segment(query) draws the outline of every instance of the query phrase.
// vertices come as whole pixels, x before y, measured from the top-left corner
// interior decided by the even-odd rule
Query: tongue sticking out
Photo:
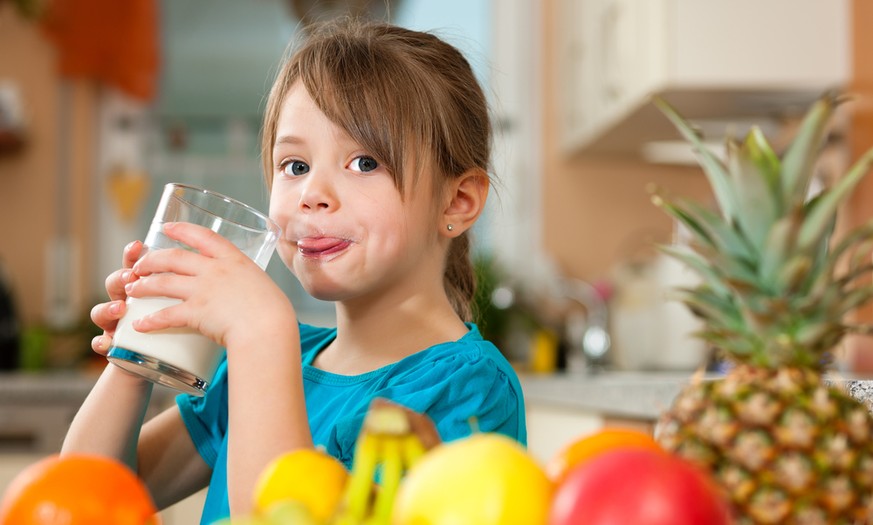
[[[306,255],[317,255],[336,252],[348,246],[349,241],[342,239],[325,237],[323,238],[312,238],[302,239],[298,241],[297,245],[300,252]]]

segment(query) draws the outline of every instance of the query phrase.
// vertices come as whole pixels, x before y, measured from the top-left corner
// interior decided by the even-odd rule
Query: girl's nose
[[[300,196],[300,208],[304,211],[308,212],[321,210],[328,211],[335,211],[338,207],[339,202],[337,196],[330,174],[322,172],[320,173],[310,172],[303,186],[302,192]]]

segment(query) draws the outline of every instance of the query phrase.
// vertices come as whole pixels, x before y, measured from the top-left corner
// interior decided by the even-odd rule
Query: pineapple
[[[699,336],[720,350],[734,365],[723,379],[691,381],[658,422],[657,437],[664,447],[705,467],[723,488],[739,524],[842,524],[873,523],[873,419],[864,405],[823,379],[833,349],[847,332],[869,332],[869,328],[847,324],[847,315],[873,298],[873,287],[866,279],[871,271],[870,249],[873,244],[873,220],[831,242],[837,209],[873,164],[873,150],[867,152],[836,184],[807,200],[807,194],[827,122],[842,97],[829,92],[813,104],[781,160],[755,127],[741,140],[729,139],[725,163],[706,148],[697,132],[663,100],[654,101],[694,147],[717,200],[718,213],[693,202],[655,194],[652,201],[691,230],[691,250],[664,249],[698,272],[703,280],[696,288],[677,290],[680,299],[705,322]]]

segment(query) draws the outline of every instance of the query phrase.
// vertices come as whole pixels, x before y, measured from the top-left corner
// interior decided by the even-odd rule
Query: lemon
[[[254,505],[257,512],[268,515],[272,506],[290,500],[302,503],[316,522],[324,523],[333,515],[341,499],[348,475],[345,466],[327,453],[313,449],[299,449],[283,454],[271,461],[260,475],[254,491]]]
[[[522,446],[510,438],[494,433],[482,433],[441,445],[429,452],[411,470],[400,488],[392,515],[392,525],[541,525],[546,523],[552,492],[552,485],[542,468]]]

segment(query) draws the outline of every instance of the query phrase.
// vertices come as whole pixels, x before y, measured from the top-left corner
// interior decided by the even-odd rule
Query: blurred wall
[[[543,141],[544,162],[543,177],[543,238],[545,247],[565,275],[591,280],[603,278],[619,263],[651,250],[652,243],[669,241],[672,231],[672,223],[668,216],[651,204],[647,185],[656,184],[672,194],[707,198],[710,194],[705,177],[697,167],[657,166],[630,159],[612,158],[607,159],[573,155],[561,150],[558,135],[558,117],[564,109],[560,105],[560,86],[556,85],[557,72],[558,0],[546,0],[543,4],[546,41],[543,47],[544,108]]]
[[[853,0],[853,31],[854,35],[853,62],[853,79],[851,90],[855,98],[851,103],[853,108],[850,134],[849,138],[853,159],[856,159],[873,146],[873,62],[869,59],[873,53],[873,34],[868,29],[873,22],[873,3],[866,0]],[[858,225],[873,219],[873,176],[869,175],[860,185],[850,204],[849,213],[849,224]],[[858,372],[873,373],[873,338],[854,336],[849,338],[846,346],[848,354],[846,358],[851,368]],[[873,305],[869,305],[860,312],[859,322],[873,323]]]
[[[0,81],[13,81],[20,90],[27,125],[26,146],[19,152],[0,156],[0,258],[12,281],[23,322],[28,324],[44,321],[46,312],[48,249],[61,230],[68,230],[79,256],[66,262],[55,279],[69,284],[76,308],[86,315],[82,291],[87,289],[92,241],[92,171],[94,114],[96,91],[90,84],[77,83],[70,86],[67,108],[71,128],[69,133],[59,132],[59,81],[54,69],[53,49],[34,24],[22,18],[8,1],[0,4]],[[59,185],[58,174],[62,162],[67,168],[67,184]],[[63,198],[69,212],[62,216],[58,214],[58,200]],[[70,153],[61,159],[61,144]],[[65,187],[69,189],[62,196],[57,193]]]

